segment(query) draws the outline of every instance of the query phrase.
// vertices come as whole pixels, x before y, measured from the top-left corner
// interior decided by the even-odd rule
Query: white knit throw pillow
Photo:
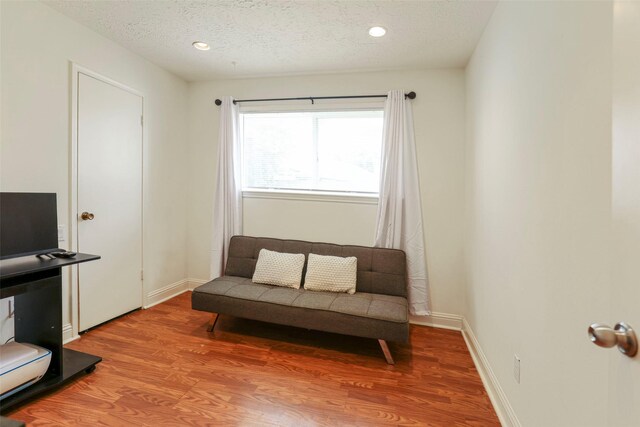
[[[283,253],[261,249],[259,253],[258,259],[252,280],[252,282],[293,288],[299,289],[301,284],[302,272],[305,260],[304,254],[295,254]]]
[[[339,292],[346,292],[350,294],[354,294],[356,290],[357,268],[357,257],[347,257],[323,256],[310,253],[308,257],[308,261],[307,270],[305,278],[304,289],[309,290]]]

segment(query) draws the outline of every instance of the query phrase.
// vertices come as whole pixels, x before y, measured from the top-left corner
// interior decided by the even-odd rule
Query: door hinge
[[[143,270],[141,270],[141,280],[144,280]]]
[[[141,125],[142,127],[144,123],[144,119],[142,115],[141,118],[141,122],[140,120]]]

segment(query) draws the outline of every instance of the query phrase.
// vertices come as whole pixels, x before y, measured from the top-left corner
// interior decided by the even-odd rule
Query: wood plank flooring
[[[94,372],[51,394],[20,408],[9,415],[32,426],[104,425],[109,426],[368,426],[402,425],[427,426],[500,426],[460,332],[417,326],[411,326],[411,345],[389,344],[397,365],[388,365],[376,341],[274,325],[221,315],[213,333],[205,332],[210,314],[190,310],[191,293],[187,292],[152,308],[131,313],[88,332],[66,347],[102,356],[103,360]]]

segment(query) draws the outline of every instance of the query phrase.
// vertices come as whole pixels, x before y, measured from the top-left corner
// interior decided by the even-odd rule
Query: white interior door
[[[77,121],[78,173],[77,205],[78,223],[78,251],[100,255],[102,259],[92,263],[80,264],[78,268],[79,332],[85,330],[142,306],[142,131],[143,97],[116,86],[80,72],[78,78],[77,99],[78,117]],[[82,218],[83,212],[93,215],[93,219]]]
[[[615,1],[614,7],[613,78],[613,97],[612,138],[613,150],[612,203],[613,259],[611,308],[612,318],[608,320],[613,323],[623,321],[635,329],[637,335],[640,339],[640,3],[628,1]],[[611,426],[640,426],[640,353],[633,358],[626,357],[615,349],[610,355],[609,378],[609,417]]]

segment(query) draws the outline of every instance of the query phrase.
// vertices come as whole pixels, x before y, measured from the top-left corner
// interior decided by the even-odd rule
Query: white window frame
[[[245,187],[243,182],[242,198],[293,200],[359,204],[378,204],[379,195],[370,193],[326,191],[322,190],[273,189]],[[319,100],[312,105],[306,104],[289,104],[276,102],[268,105],[254,105],[240,104],[240,114],[251,113],[297,113],[326,111],[330,112],[351,111],[368,111],[377,110],[384,111],[384,101],[374,102],[362,102],[362,100],[347,100],[338,104]],[[240,126],[240,138],[243,142],[242,126]]]

